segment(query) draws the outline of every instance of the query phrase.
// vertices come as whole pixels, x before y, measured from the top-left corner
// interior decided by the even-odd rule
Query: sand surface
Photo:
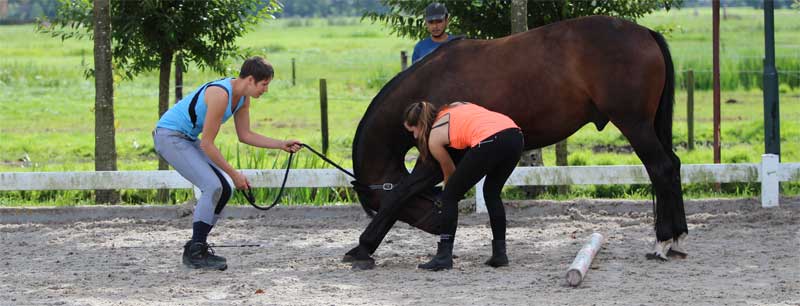
[[[179,264],[183,244],[190,235],[191,217],[151,219],[119,218],[104,220],[10,224],[0,224],[0,305],[456,305],[800,305],[800,199],[786,199],[776,209],[761,209],[755,200],[711,200],[687,202],[690,258],[665,262],[647,260],[644,255],[654,239],[650,204],[644,201],[610,201],[522,202],[508,205],[508,248],[512,266],[496,269],[482,265],[491,252],[487,215],[467,214],[461,215],[454,253],[458,256],[452,271],[430,272],[415,269],[435,252],[437,238],[398,222],[376,254],[377,266],[373,271],[355,271],[339,260],[354,245],[368,220],[357,206],[316,208],[310,207],[279,208],[266,214],[225,219],[214,229],[209,241],[218,244],[260,244],[260,247],[218,247],[215,252],[228,258],[229,269],[223,272],[191,270]],[[566,285],[564,272],[593,231],[604,233],[608,238],[583,283],[575,289]]]

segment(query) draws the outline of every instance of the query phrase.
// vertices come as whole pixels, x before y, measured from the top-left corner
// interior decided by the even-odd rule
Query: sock
[[[213,226],[201,221],[193,222],[193,229],[192,242],[199,242],[206,243],[207,237],[211,230]]]

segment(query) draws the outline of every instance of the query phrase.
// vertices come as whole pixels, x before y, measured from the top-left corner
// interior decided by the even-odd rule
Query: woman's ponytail
[[[419,101],[408,106],[404,113],[404,121],[406,125],[419,127],[419,134],[417,140],[417,145],[421,160],[424,161],[429,157],[430,151],[429,153],[428,143],[431,127],[435,120],[437,109],[432,103],[425,101]]]

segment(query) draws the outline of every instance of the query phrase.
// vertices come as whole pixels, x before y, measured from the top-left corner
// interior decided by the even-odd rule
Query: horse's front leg
[[[382,241],[397,220],[403,208],[408,208],[408,201],[424,190],[431,188],[439,181],[441,181],[441,174],[437,168],[425,163],[417,163],[411,174],[401,179],[399,183],[394,189],[387,191],[385,196],[381,197],[381,203],[377,213],[370,222],[359,238],[359,245],[347,252],[343,259],[344,262],[351,262],[354,269],[370,269],[374,268],[375,264],[374,260],[371,256],[379,246]]]

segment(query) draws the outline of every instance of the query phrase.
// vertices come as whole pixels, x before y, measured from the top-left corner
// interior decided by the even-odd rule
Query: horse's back
[[[638,81],[656,75],[663,75],[663,60],[658,46],[647,28],[616,18],[604,16],[592,16],[568,20],[536,28],[526,32],[492,40],[467,40],[450,42],[421,63],[418,74],[434,84],[422,95],[439,104],[462,100],[481,104],[493,110],[510,115],[527,133],[539,136],[525,139],[531,147],[539,147],[553,143],[568,136],[588,122],[593,122],[600,128],[609,120],[608,113],[621,106],[610,104],[615,96],[630,94],[644,86]],[[563,127],[556,130],[553,126]]]

